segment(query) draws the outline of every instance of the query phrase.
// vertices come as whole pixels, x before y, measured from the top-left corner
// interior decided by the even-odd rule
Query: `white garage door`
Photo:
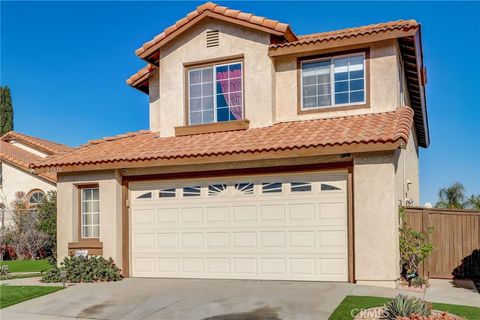
[[[139,277],[222,278],[229,279],[258,279],[348,281],[347,236],[347,218],[346,173],[332,174],[307,174],[245,177],[223,179],[134,183],[130,185],[131,256],[132,276]]]

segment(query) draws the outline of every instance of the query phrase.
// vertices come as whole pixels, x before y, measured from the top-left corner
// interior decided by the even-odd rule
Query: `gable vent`
[[[217,30],[210,30],[206,32],[206,44],[207,48],[211,47],[215,47],[219,46],[219,31]]]

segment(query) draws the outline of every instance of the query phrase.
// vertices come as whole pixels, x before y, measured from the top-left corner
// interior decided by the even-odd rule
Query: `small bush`
[[[428,281],[427,278],[420,276],[416,276],[418,277],[413,278],[411,282],[411,284],[415,287],[422,287],[423,285],[427,285]]]
[[[84,282],[89,283],[93,282],[114,281],[118,281],[122,279],[121,271],[115,264],[112,258],[106,259],[102,257],[84,257],[81,256],[77,257],[66,257],[61,263],[59,268],[54,262],[51,269],[43,273],[43,282],[61,282],[62,280],[60,273],[62,271],[66,271],[66,282],[77,283]]]
[[[409,317],[414,315],[419,316],[427,316],[431,315],[432,306],[431,303],[412,297],[406,296],[400,294],[387,304],[385,305],[385,309],[381,319],[395,320],[402,317]]]

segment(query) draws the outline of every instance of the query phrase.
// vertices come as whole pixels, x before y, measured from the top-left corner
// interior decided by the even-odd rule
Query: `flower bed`
[[[455,315],[440,311],[433,310],[431,316],[417,316],[413,315],[409,317],[398,317],[397,320],[460,320],[464,319]],[[354,320],[383,320],[382,316],[385,310],[385,307],[375,307],[373,308],[365,309],[360,312],[355,316]]]

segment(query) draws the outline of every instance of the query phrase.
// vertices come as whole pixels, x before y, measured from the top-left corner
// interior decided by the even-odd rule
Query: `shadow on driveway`
[[[278,316],[278,312],[280,308],[272,308],[267,306],[262,308],[256,309],[248,312],[236,313],[225,314],[213,316],[211,317],[205,318],[202,320],[282,320]]]

